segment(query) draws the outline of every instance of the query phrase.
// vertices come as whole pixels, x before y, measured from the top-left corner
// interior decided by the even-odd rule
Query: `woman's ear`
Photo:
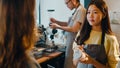
[[[71,1],[73,4],[74,6],[76,4],[76,0],[71,0]]]
[[[103,20],[106,16],[106,13],[105,15],[104,13],[102,18]]]
[[[102,16],[103,20],[106,16],[105,12],[104,14],[103,12],[103,18]]]

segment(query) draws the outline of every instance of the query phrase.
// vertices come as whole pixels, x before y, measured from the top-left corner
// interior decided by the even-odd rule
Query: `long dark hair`
[[[35,41],[35,37],[34,33],[35,34],[34,30],[35,26],[34,13],[35,4],[35,0],[1,0],[2,7],[0,11],[2,11],[2,15],[0,16],[3,20],[0,25],[1,26],[4,28],[2,28],[0,27],[0,30],[3,30],[2,36],[0,42],[0,68],[24,68],[25,65],[23,61],[27,61],[29,57],[28,56],[27,51],[29,51],[33,46]]]
[[[77,2],[80,2],[80,0],[77,0]]]
[[[90,5],[95,5],[97,8],[101,10],[101,11],[104,15],[104,17],[101,22],[102,32],[109,34],[113,34],[110,26],[110,22],[108,12],[108,8],[106,4],[103,0],[91,0],[90,4],[88,6],[87,11]],[[87,18],[86,18],[82,28],[80,32],[80,34],[77,38],[77,40],[76,40],[79,45],[83,44],[85,40],[87,40],[89,38],[92,27],[89,23],[88,24]]]

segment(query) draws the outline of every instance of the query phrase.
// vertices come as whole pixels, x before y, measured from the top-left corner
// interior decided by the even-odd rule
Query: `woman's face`
[[[65,3],[70,10],[72,10],[74,7],[73,2],[70,0],[65,0]]]
[[[103,15],[101,11],[100,12],[100,8],[99,10],[95,5],[90,5],[87,12],[87,19],[90,25],[93,26],[101,26],[101,21],[103,17]]]

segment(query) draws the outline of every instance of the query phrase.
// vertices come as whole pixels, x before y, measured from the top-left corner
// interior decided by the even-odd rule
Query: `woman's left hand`
[[[92,64],[94,60],[94,59],[84,52],[83,51],[83,55],[85,55],[85,57],[84,58],[80,58],[80,62],[83,63],[88,64]]]

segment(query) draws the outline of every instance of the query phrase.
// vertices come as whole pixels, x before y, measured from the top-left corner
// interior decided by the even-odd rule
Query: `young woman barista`
[[[73,61],[75,66],[78,68],[116,68],[117,66],[118,61],[120,60],[119,55],[120,57],[119,46],[118,42],[116,38],[116,37],[111,30],[109,17],[108,13],[108,9],[106,3],[105,4],[104,0],[92,0],[88,7],[87,12],[87,16],[82,28],[80,34],[76,39],[76,43],[75,41],[73,45],[74,54],[74,58]],[[107,59],[101,60],[106,62],[104,64],[95,59],[90,55],[90,53],[86,52],[87,49],[85,50],[85,44],[87,44],[86,46],[88,46],[90,44],[98,44],[95,46],[102,46],[104,47],[104,51],[103,53],[101,49],[97,55],[100,56],[104,56],[100,54],[104,53],[106,56],[106,58]],[[95,54],[96,53],[95,51],[91,53],[92,54]],[[79,50],[81,51],[77,51],[77,49]],[[97,58],[100,59],[102,58]]]

